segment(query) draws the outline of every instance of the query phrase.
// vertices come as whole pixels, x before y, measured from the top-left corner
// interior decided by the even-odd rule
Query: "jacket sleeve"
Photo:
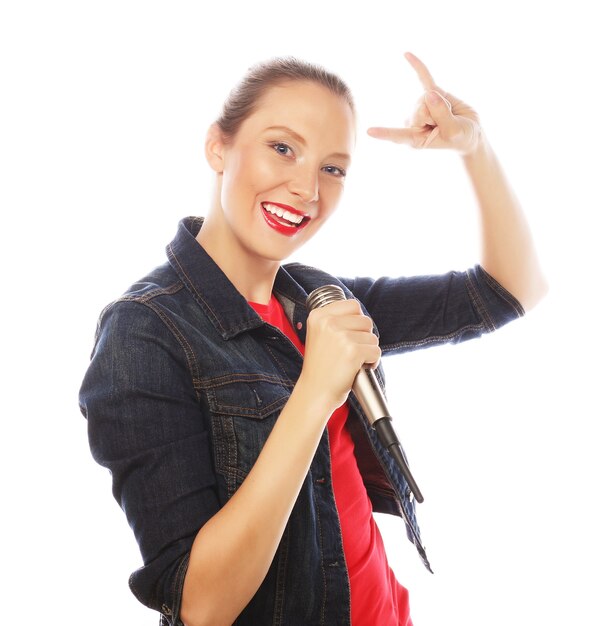
[[[119,301],[106,308],[100,320],[90,364],[80,390],[79,399],[81,411],[88,421],[88,434],[91,453],[98,463],[108,468],[112,476],[113,495],[125,513],[140,548],[144,566],[132,573],[129,583],[132,591],[142,603],[168,616],[171,624],[182,624],[177,618],[189,554],[194,538],[204,523],[220,509],[210,448],[209,433],[193,385],[189,361],[192,357],[190,349],[177,340],[173,327],[146,304],[128,301]]]
[[[366,278],[339,278],[362,303],[375,323],[379,332],[381,347],[384,353],[403,352],[445,343],[455,343],[477,337],[486,332],[490,332],[523,315],[525,311],[518,300],[480,266],[476,265],[465,272],[453,271],[445,274],[398,278],[383,277],[378,279]]]

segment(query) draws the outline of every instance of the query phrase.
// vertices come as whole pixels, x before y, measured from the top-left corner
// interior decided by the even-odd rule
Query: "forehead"
[[[270,126],[287,126],[309,140],[324,140],[341,143],[342,149],[351,149],[354,141],[355,127],[354,114],[345,99],[331,92],[328,88],[310,81],[290,81],[270,87],[258,101],[256,109],[244,122],[249,129],[256,132],[261,131]]]

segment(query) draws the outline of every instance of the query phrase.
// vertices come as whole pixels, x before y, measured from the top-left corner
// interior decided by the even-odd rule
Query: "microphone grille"
[[[314,309],[322,307],[332,302],[346,299],[344,292],[339,286],[333,285],[326,285],[316,289],[310,293],[306,301],[306,306],[309,313]]]

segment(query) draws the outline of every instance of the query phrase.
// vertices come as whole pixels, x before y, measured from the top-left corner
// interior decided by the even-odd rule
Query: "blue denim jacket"
[[[144,566],[132,573],[129,584],[139,601],[161,613],[161,625],[179,626],[181,595],[192,542],[202,526],[228,501],[249,472],[300,374],[303,358],[290,340],[274,327],[264,322],[195,239],[203,219],[191,217],[181,220],[177,235],[167,248],[168,261],[129,288],[125,294],[102,310],[91,361],[80,391],[80,407],[88,422],[89,443],[94,459],[112,472],[114,496],[124,511],[141,550]],[[444,275],[406,278],[337,278],[311,267],[291,262],[279,268],[273,289],[302,341],[306,343],[306,296],[315,288],[329,283],[341,286],[348,297],[356,297],[374,321],[383,355],[478,337],[523,314],[520,303],[480,267]],[[350,624],[349,585],[338,516],[332,490],[328,431],[323,435],[266,578],[235,624],[330,625]],[[415,505],[406,482],[378,440],[351,393],[348,426],[354,440],[356,458],[374,510],[399,515],[424,564],[430,569],[416,518]],[[384,372],[379,365],[377,377],[384,386]]]

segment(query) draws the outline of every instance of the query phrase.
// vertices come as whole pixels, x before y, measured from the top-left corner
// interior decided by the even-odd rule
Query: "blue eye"
[[[329,173],[337,177],[345,177],[347,172],[343,169],[335,166],[325,166],[325,171],[331,170],[333,171],[329,171]]]
[[[294,151],[289,145],[284,142],[274,142],[269,145],[274,149],[274,151],[278,154],[285,157],[289,156]],[[328,165],[330,166],[324,166],[323,170],[335,177],[342,178],[346,176],[346,172],[344,169],[334,166]]]
[[[283,156],[287,156],[292,150],[286,143],[281,142],[277,142],[273,144],[272,145],[273,149],[279,154]]]

